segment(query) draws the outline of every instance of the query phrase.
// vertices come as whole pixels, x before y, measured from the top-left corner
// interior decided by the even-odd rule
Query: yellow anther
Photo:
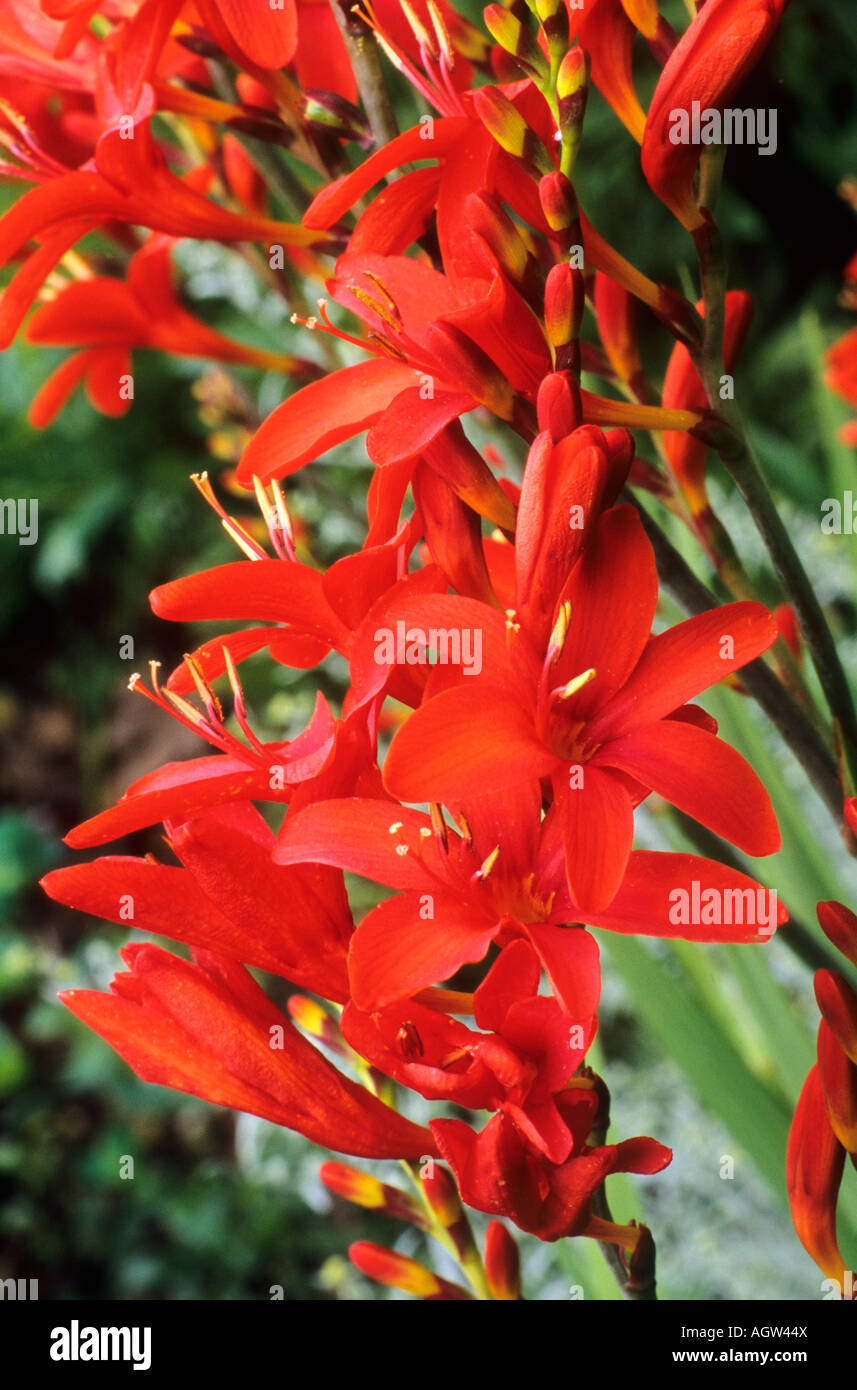
[[[395,851],[399,856],[403,857],[409,853],[409,845],[402,843],[395,846]]]
[[[492,870],[499,856],[500,850],[499,844],[484,860],[478,872],[478,877],[484,879],[488,877]]]
[[[549,664],[553,665],[558,659],[562,652],[568,633],[572,612],[572,603],[567,599],[561,605],[549,639],[547,659]]]
[[[596,677],[597,673],[596,668],[590,668],[577,676],[571,680],[563,687],[556,692],[557,697],[564,699],[569,698],[586,686]]]
[[[397,835],[403,828],[403,823],[400,821],[394,823],[389,826],[388,831],[391,835]]]

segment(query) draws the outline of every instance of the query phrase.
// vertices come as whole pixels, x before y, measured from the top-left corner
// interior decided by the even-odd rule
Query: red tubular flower
[[[829,940],[853,965],[857,967],[857,916],[850,909],[835,901],[819,903],[817,909],[819,923]],[[857,798],[845,802],[846,817],[853,830],[853,813],[857,808]],[[849,806],[853,812],[849,818]]]
[[[121,378],[130,368],[128,348],[153,348],[180,356],[202,357],[274,370],[299,378],[317,374],[315,364],[293,357],[256,348],[233,341],[188,313],[176,296],[171,273],[171,240],[155,235],[129,262],[126,282],[99,276],[73,282],[36,311],[27,325],[26,337],[29,342],[55,346],[83,346],[90,392],[97,407],[107,404],[107,414],[116,414],[131,404],[120,392]],[[82,364],[73,358],[63,363],[43,386],[32,404],[30,420],[39,427],[50,423],[72,389]],[[98,379],[92,381],[93,363],[100,363]]]
[[[551,778],[563,829],[570,894],[581,910],[602,911],[621,885],[633,836],[633,807],[651,789],[749,853],[766,855],[779,848],[779,833],[767,793],[744,759],[714,736],[704,716],[681,709],[690,698],[766,650],[778,636],[775,621],[761,605],[738,602],[696,617],[657,637],[650,637],[657,599],[657,579],[652,551],[636,513],[625,504],[603,514],[569,578],[565,560],[544,578],[553,601],[561,600],[557,625],[547,650],[541,622],[528,626],[528,592],[521,589],[528,550],[528,492],[535,494],[534,448],[525,477],[516,546],[518,597],[505,643],[500,615],[466,599],[442,601],[427,599],[403,608],[399,617],[422,626],[479,630],[492,654],[482,673],[468,679],[449,666],[445,688],[429,697],[396,734],[384,765],[385,786],[401,801],[461,802],[471,786],[498,793],[534,778]],[[579,520],[591,515],[599,494],[597,453],[584,447],[576,455]]]
[[[279,867],[271,859],[276,838],[250,803],[237,802],[167,827],[169,843],[184,867],[175,867],[137,858],[113,856],[52,871],[41,882],[49,897],[75,909],[119,923],[132,920],[137,928],[220,953],[247,964],[283,976],[325,998],[344,1003],[349,997],[345,955],[353,926],[340,873],[318,866]]]
[[[709,504],[705,482],[705,465],[707,446],[687,433],[668,430],[664,432],[663,441],[672,471],[686,496],[695,517],[703,516]],[[663,383],[663,403],[666,408],[705,408],[707,401],[705,389],[685,345],[677,343],[671,354]],[[751,295],[743,291],[732,290],[726,293],[723,350],[725,370],[731,373],[736,365],[752,320],[753,306]],[[700,301],[696,306],[699,313],[704,316],[704,304]]]
[[[26,192],[0,219],[0,264],[4,264],[32,238],[44,239],[47,234],[67,238],[63,250],[94,227],[112,222],[143,226],[172,236],[229,241],[251,240],[288,245],[310,245],[319,238],[305,228],[268,219],[242,215],[220,207],[170,171],[145,122],[136,125],[133,140],[122,139],[119,131],[109,131],[98,143],[94,167],[61,174]]]
[[[824,1017],[819,1027],[817,1047],[817,1061],[819,1076],[831,1129],[844,1149],[853,1156],[857,1156],[857,1065],[843,1048],[838,1035]]]
[[[403,1290],[424,1301],[462,1301],[472,1299],[473,1295],[464,1289],[438,1276],[425,1266],[406,1256],[371,1242],[356,1242],[349,1249],[349,1257],[358,1269],[368,1277],[380,1283]]]
[[[540,793],[531,776],[505,798],[461,796],[453,805],[461,809],[468,832],[460,837],[447,825],[442,832],[429,816],[388,801],[353,798],[317,803],[285,818],[275,856],[282,863],[316,862],[342,868],[400,890],[364,917],[352,941],[349,966],[352,996],[358,1008],[373,1012],[450,976],[464,963],[482,959],[491,941],[525,936],[536,950],[570,1016],[586,1021],[596,1010],[600,986],[597,948],[590,934],[564,925],[576,921],[621,932],[684,937],[699,940],[760,940],[762,934],[751,925],[730,925],[708,913],[701,922],[681,921],[670,909],[675,891],[691,893],[694,880],[719,894],[757,888],[747,876],[695,856],[638,852],[630,854],[624,881],[607,909],[587,910],[569,896],[563,865],[561,816],[556,808],[540,823]]]
[[[632,75],[632,50],[636,30],[621,0],[591,0],[585,7],[572,4],[567,1],[572,38],[576,34],[580,44],[590,56],[592,81],[639,144],[642,140],[646,118],[635,92]]]
[[[505,1226],[500,1221],[492,1221],[487,1228],[485,1239],[485,1255],[484,1260],[486,1277],[493,1299],[500,1301],[512,1301],[521,1299],[520,1256],[517,1244]]]
[[[297,1130],[315,1142],[352,1155],[413,1158],[436,1152],[429,1134],[384,1105],[368,1091],[340,1074],[290,1023],[239,964],[207,951],[195,951],[192,964],[150,945],[129,945],[121,952],[130,971],[114,978],[111,995],[89,990],[64,991],[59,997],[81,1019],[107,1040],[144,1080],[166,1085]]]
[[[801,1243],[826,1275],[842,1283],[845,1264],[836,1239],[836,1201],[844,1167],[845,1151],[832,1129],[829,1121],[818,1067],[814,1066],[809,1072],[798,1102],[789,1135],[786,1163],[786,1178],[792,1218]]]
[[[762,54],[777,27],[787,0],[707,0],[673,51],[662,72],[649,108],[642,143],[642,168],[651,188],[691,233],[704,225],[705,218],[693,194],[693,176],[702,150],[691,142],[675,143],[669,136],[676,133],[674,112],[682,112],[689,123],[693,101],[699,102],[699,110],[723,107]]]

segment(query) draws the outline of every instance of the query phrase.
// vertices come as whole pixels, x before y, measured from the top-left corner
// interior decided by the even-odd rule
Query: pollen
[[[395,846],[395,852],[401,857],[406,856],[409,852],[409,845],[402,843]]]
[[[391,824],[388,829],[388,833],[395,835],[399,833],[403,828],[403,823],[400,821]]]

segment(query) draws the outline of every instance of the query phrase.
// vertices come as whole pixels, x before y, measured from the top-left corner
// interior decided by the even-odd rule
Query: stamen
[[[247,557],[252,560],[267,559],[266,553],[245,530],[227,513],[218,500],[210,483],[207,470],[199,474],[191,474],[191,480],[205,500],[220,517],[222,526]]]
[[[373,296],[369,292],[350,282],[347,288],[362,304],[376,314],[394,332],[398,332],[401,326],[401,319],[394,307],[395,313],[391,312],[389,308]]]
[[[459,811],[455,817],[457,823],[462,832],[465,844],[468,849],[471,849],[473,845],[473,837],[471,828],[463,812]]]
[[[442,55],[449,71],[453,70],[455,66],[455,52],[443,17],[434,0],[427,0],[427,7]]]
[[[425,48],[434,61],[439,59],[440,53],[435,43],[434,37],[430,34],[412,8],[407,0],[400,0],[400,6],[416,39],[421,46]]]
[[[373,282],[385,300],[390,311],[401,323],[401,316],[396,303],[392,295],[378,275],[370,270],[364,271],[365,276]]]
[[[183,659],[210,720],[214,723],[223,723],[223,710],[217,697],[206,679],[198,662],[193,655],[185,653]]]
[[[590,668],[569,681],[565,686],[553,692],[553,696],[558,699],[565,699],[569,698],[586,686],[597,676],[597,672],[595,668]]]
[[[406,856],[409,852],[409,846],[403,842],[395,846],[395,852],[401,857]]]
[[[561,655],[567,638],[572,612],[572,603],[566,599],[561,605],[553,628],[550,635],[546,661],[547,666],[553,666]]]
[[[500,850],[499,844],[485,859],[480,868],[475,875],[476,879],[483,880],[488,878],[499,856]]]
[[[403,822],[395,822],[389,826],[388,833],[396,835],[403,829]]]
[[[449,849],[447,827],[442,813],[441,806],[437,803],[430,803],[430,815],[433,829],[438,846],[442,853],[447,854]]]

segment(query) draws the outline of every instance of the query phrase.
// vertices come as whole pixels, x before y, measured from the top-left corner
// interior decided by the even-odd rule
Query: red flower
[[[143,1079],[203,1097],[213,1103],[248,1112],[300,1132],[313,1141],[349,1154],[379,1157],[413,1158],[436,1152],[429,1133],[391,1110],[364,1088],[339,1073],[290,1023],[239,964],[211,952],[195,950],[193,964],[150,945],[127,945],[121,953],[130,970],[115,977],[110,994],[86,990],[64,991],[59,998],[81,1019],[107,1040]]]
[[[45,383],[32,403],[30,421],[39,427],[49,424],[70,394],[79,376],[85,373],[93,403],[110,414],[123,413],[132,402],[120,392],[121,377],[130,370],[129,348],[149,347],[181,356],[201,357],[275,370],[299,378],[317,374],[314,363],[235,342],[191,315],[180,303],[171,280],[171,240],[155,234],[130,260],[125,281],[99,276],[73,282],[36,311],[27,325],[26,337],[31,343],[85,347],[86,351],[66,360]]]
[[[110,131],[99,140],[93,166],[57,175],[29,190],[0,218],[0,264],[4,264],[33,238],[41,239],[43,246],[31,255],[39,271],[38,278],[24,266],[17,274],[25,277],[30,301],[58,259],[73,244],[93,228],[114,222],[146,227],[176,237],[189,236],[228,242],[245,240],[288,245],[309,245],[319,237],[299,226],[232,212],[209,200],[189,182],[172,173],[151,134],[146,120],[134,126],[133,139],[124,139],[118,130]]]
[[[689,123],[694,100],[699,103],[699,110],[723,107],[761,55],[775,31],[788,0],[707,0],[673,51],[662,72],[647,114],[642,144],[642,168],[651,188],[690,232],[704,226],[705,219],[693,194],[693,177],[702,147],[687,140],[675,143],[670,134],[676,135],[675,112],[682,112]]]
[[[694,879],[719,893],[757,886],[744,875],[695,856],[640,852],[630,854],[623,884],[604,910],[586,909],[569,896],[564,874],[561,815],[556,807],[540,822],[540,789],[531,776],[507,796],[457,797],[454,806],[465,832],[460,836],[437,819],[388,801],[353,798],[316,803],[285,818],[275,856],[280,863],[316,862],[345,869],[401,891],[372,910],[360,923],[351,944],[349,966],[352,995],[357,1007],[372,1012],[451,976],[463,963],[482,960],[492,940],[529,939],[538,954],[571,1018],[586,1020],[596,1011],[600,987],[597,946],[591,936],[569,922],[580,922],[621,932],[715,940],[760,940],[752,926],[679,923],[670,916],[671,892],[691,892]]]
[[[786,1162],[786,1179],[792,1217],[799,1240],[827,1277],[842,1281],[845,1263],[836,1239],[836,1201],[844,1167],[845,1151],[830,1126],[818,1067],[814,1066],[807,1076],[790,1129]]]
[[[586,548],[566,535],[552,556],[545,538],[543,515],[568,523],[568,502],[574,495],[578,521],[584,525],[597,509],[607,475],[606,455],[590,445],[591,435],[577,430],[569,442],[569,480],[561,495],[553,478],[553,497],[563,496],[563,507],[544,508],[549,443],[542,435],[531,453],[522,493],[516,546],[517,600],[507,633],[499,613],[471,600],[425,598],[404,606],[398,616],[425,629],[455,626],[482,633],[483,672],[468,679],[451,666],[394,738],[384,768],[385,786],[401,801],[461,802],[472,786],[498,793],[536,777],[551,779],[563,830],[570,895],[582,911],[603,911],[619,888],[632,847],[634,805],[653,790],[750,854],[766,855],[779,848],[779,833],[767,793],[743,757],[715,737],[708,716],[682,708],[690,698],[768,649],[778,634],[772,615],[756,603],[740,602],[692,618],[652,638],[658,581],[651,549],[635,510],[625,504],[602,514]],[[547,602],[537,594],[560,600],[559,617],[549,645],[543,636]]]
[[[349,998],[346,958],[352,923],[340,872],[320,866],[279,867],[271,858],[276,839],[252,804],[240,801],[210,810],[182,823],[167,823],[167,839],[182,868],[126,856],[112,856],[52,871],[41,882],[49,897],[77,910],[121,924],[130,920],[139,929],[213,951],[285,978],[328,999],[343,1003]]]

